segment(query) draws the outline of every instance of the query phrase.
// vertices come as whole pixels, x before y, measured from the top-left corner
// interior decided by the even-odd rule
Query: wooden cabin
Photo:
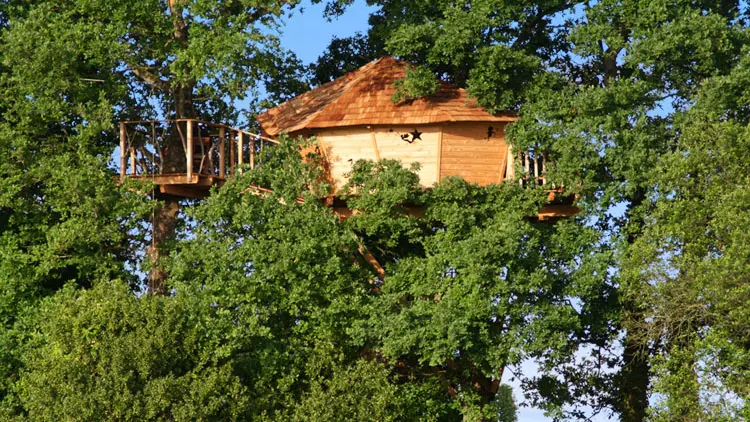
[[[443,178],[451,176],[460,176],[470,182],[486,185],[514,179],[515,160],[519,160],[527,175],[521,182],[545,184],[544,174],[547,156],[531,152],[514,153],[505,141],[505,125],[518,119],[511,113],[490,114],[469,98],[466,91],[448,83],[441,82],[438,92],[428,97],[396,103],[392,101],[396,81],[403,80],[408,65],[391,57],[384,57],[269,110],[257,118],[264,136],[273,138],[282,133],[317,137],[318,145],[328,164],[329,176],[336,190],[342,187],[355,161],[359,159],[398,159],[406,166],[418,161],[420,182],[425,187],[430,187]],[[572,205],[571,198],[560,199],[559,189],[550,189],[550,198],[554,203],[540,210],[539,219],[572,216],[579,210]]]

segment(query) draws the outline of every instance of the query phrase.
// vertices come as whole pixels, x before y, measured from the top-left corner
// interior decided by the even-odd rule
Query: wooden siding
[[[434,185],[438,179],[437,165],[440,130],[439,126],[407,127],[362,127],[320,130],[313,134],[317,137],[323,154],[327,158],[331,178],[338,190],[346,181],[346,174],[352,170],[353,163],[360,159],[398,159],[406,168],[414,162],[419,162],[421,167],[418,173],[420,177],[420,183],[426,187]],[[413,132],[416,127],[422,133],[421,138],[411,143],[406,142],[401,138],[402,134]]]
[[[403,165],[407,167],[416,161],[421,165],[418,172],[422,186],[431,187],[438,181],[437,166],[440,132],[440,126],[422,126],[420,127],[383,127],[373,129],[378,147],[381,159],[395,159],[401,161]],[[421,139],[417,140],[410,144],[404,141],[400,135],[415,131],[416,128],[421,132]]]
[[[507,149],[504,138],[504,125],[493,122],[480,122],[476,123],[454,123],[446,124],[443,130],[440,166],[440,177],[462,176],[465,180],[483,185],[502,182],[507,164]],[[488,138],[488,129],[491,125],[494,129],[493,137]]]

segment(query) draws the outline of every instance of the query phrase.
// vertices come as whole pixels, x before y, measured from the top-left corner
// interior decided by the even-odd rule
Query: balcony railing
[[[222,179],[234,174],[242,164],[247,163],[253,168],[262,162],[264,149],[279,144],[275,140],[224,125],[211,123],[193,119],[177,119],[170,120],[126,121],[120,123],[120,177],[121,181],[128,177],[146,178],[158,176],[184,176],[184,183],[194,183],[195,176],[207,176]]]
[[[546,152],[540,152],[533,150],[520,151],[516,155],[516,160],[508,160],[505,180],[516,180],[515,174],[517,169],[516,164],[519,163],[522,170],[521,177],[518,178],[519,183],[524,187],[547,186],[548,183],[546,175],[548,161]],[[512,147],[509,147],[508,156],[513,157]],[[553,185],[548,187],[555,190],[557,188]]]

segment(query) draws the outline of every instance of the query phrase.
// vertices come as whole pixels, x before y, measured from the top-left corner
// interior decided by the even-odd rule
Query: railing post
[[[237,150],[238,158],[237,162],[240,167],[243,163],[243,144],[244,132],[242,131],[238,131]],[[241,175],[242,170],[240,168],[239,171]]]
[[[186,176],[188,184],[192,181],[193,165],[193,120],[187,120],[187,133],[186,170],[187,175]]]
[[[120,140],[120,183],[124,182],[124,180],[127,170],[127,163],[126,148],[127,134],[126,125],[124,122],[120,122],[119,126]]]
[[[225,173],[225,129],[222,125],[219,130],[219,146],[218,144],[219,152],[219,176],[223,178],[226,176]]]
[[[234,141],[234,135],[236,131],[230,129],[230,138],[229,142],[230,156],[230,175],[233,176],[235,175],[235,166],[236,160],[235,151],[236,145]]]
[[[130,156],[130,162],[131,172],[132,176],[137,174],[136,162],[136,153],[134,148],[130,148],[129,152]]]
[[[255,169],[255,137],[251,135],[250,144],[250,163],[251,169]]]
[[[530,173],[530,157],[528,149],[524,154],[525,155],[524,166],[525,172],[525,176],[528,177]]]

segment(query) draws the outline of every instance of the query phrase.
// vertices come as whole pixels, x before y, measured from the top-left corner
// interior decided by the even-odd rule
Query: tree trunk
[[[179,197],[166,196],[162,198],[164,202],[155,212],[152,224],[152,244],[149,248],[148,254],[152,268],[149,277],[149,292],[156,294],[164,294],[166,280],[168,275],[159,261],[161,256],[166,253],[164,243],[174,240],[176,227],[178,222],[180,207]],[[186,136],[188,122],[177,122],[172,128],[171,133],[167,138],[166,148],[169,152],[164,156],[164,168],[167,173],[186,173],[186,161],[192,157],[186,157],[185,153],[184,142],[187,142]],[[196,115],[193,105],[193,85],[174,88],[173,95],[176,119],[194,119]]]
[[[621,422],[641,422],[645,420],[648,406],[648,399],[647,394],[649,382],[649,355],[647,337],[644,331],[645,318],[644,309],[629,295],[625,295],[622,305],[622,314],[626,333],[624,341],[622,378],[621,391],[622,407]],[[632,247],[641,232],[644,223],[639,216],[634,215],[632,211],[642,205],[646,197],[643,189],[639,189],[632,195],[628,212],[629,230],[627,237],[628,245]],[[637,289],[641,280],[633,280],[634,285],[625,286],[630,289]]]
[[[621,393],[622,391],[622,407],[621,422],[641,422],[645,420],[648,403],[647,393],[649,381],[649,373],[648,352],[644,343],[644,337],[638,328],[631,326],[627,330],[624,342]],[[625,317],[637,324],[643,316],[629,300],[624,306]]]
[[[147,250],[147,255],[151,265],[148,281],[148,291],[153,294],[166,294],[166,288],[167,272],[160,261],[162,256],[167,254],[164,244],[174,239],[181,206],[179,197],[169,196],[162,196],[163,204],[154,210],[152,222],[152,241]],[[165,81],[160,80],[157,76],[151,75],[140,66],[133,66],[133,71],[146,82],[158,89],[172,96],[175,119],[194,119],[197,115],[194,106],[194,95],[195,81],[184,82],[177,86],[171,86]],[[186,157],[185,148],[187,140],[187,122],[180,122],[172,126],[163,146],[162,164],[164,173],[182,174],[186,172],[186,162],[193,157]],[[189,31],[182,16],[183,8],[182,2],[178,0],[168,0],[168,9],[173,21],[173,34],[174,42],[187,46]]]
[[[148,293],[160,295],[166,293],[165,285],[167,274],[160,262],[160,258],[167,252],[164,249],[164,243],[174,239],[176,227],[181,206],[177,198],[169,197],[164,200],[164,204],[156,208],[153,215],[152,224],[152,241],[147,250],[147,254],[151,264],[150,274],[148,280]]]

